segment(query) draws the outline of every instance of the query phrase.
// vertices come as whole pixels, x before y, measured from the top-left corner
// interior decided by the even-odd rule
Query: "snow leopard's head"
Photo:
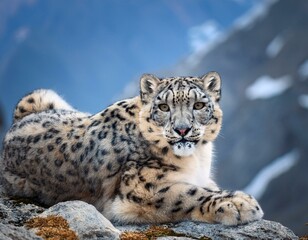
[[[140,86],[140,94],[142,102],[142,107],[140,115],[140,124],[143,133],[148,140],[152,140],[162,144],[167,142],[167,146],[163,147],[164,151],[170,146],[173,150],[174,154],[180,156],[187,156],[192,154],[198,145],[206,144],[209,141],[213,141],[217,136],[221,128],[222,116],[222,112],[218,103],[221,96],[221,79],[217,72],[211,72],[201,77],[186,77],[160,78],[150,74],[146,74],[141,77]]]

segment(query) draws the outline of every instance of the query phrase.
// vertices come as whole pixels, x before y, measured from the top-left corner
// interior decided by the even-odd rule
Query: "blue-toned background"
[[[115,98],[120,97],[123,91],[131,81],[137,80],[143,72],[155,72],[165,69],[169,69],[182,59],[186,57],[194,50],[193,41],[193,28],[211,20],[219,30],[225,30],[230,28],[234,20],[252,5],[251,1],[244,1],[242,5],[230,0],[209,1],[165,0],[154,1],[150,0],[89,0],[44,1],[34,0],[1,0],[0,9],[0,100],[5,112],[5,116],[10,116],[17,99],[36,88],[51,88],[56,90],[78,109],[90,112],[98,111],[110,104]],[[11,119],[6,117],[7,123]]]
[[[101,110],[116,100],[138,94],[138,79],[142,73],[154,73],[160,76],[171,75],[200,75],[212,70],[220,71],[223,81],[223,94],[224,126],[216,145],[215,177],[222,187],[232,189],[243,189],[259,199],[266,213],[265,218],[281,222],[299,234],[307,233],[308,211],[308,59],[308,2],[304,0],[196,0],[192,1],[184,0],[68,0],[64,1],[42,0],[0,0],[0,138],[10,125],[15,104],[22,96],[37,88],[53,88],[78,110],[94,113]]]

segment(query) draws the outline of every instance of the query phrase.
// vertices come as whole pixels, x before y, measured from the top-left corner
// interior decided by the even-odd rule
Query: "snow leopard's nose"
[[[179,134],[179,135],[183,137],[186,136],[191,129],[192,128],[186,128],[180,127],[182,128],[175,128],[174,131]]]

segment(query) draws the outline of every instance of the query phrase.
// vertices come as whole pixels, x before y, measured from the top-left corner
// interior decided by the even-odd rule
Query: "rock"
[[[172,228],[174,231],[182,233],[188,230],[191,232],[191,236],[198,237],[207,236],[214,239],[268,239],[298,239],[298,237],[290,230],[279,223],[263,220],[247,224],[242,226],[234,227],[228,227],[220,225],[197,224],[192,222],[188,223],[180,223]]]
[[[198,239],[284,239],[298,239],[298,237],[290,230],[279,223],[263,220],[236,227],[230,227],[217,224],[210,224],[186,221],[186,222],[164,224],[155,229],[149,225],[115,225],[115,227],[100,213],[91,205],[81,201],[70,201],[59,203],[46,210],[42,207],[20,201],[8,199],[4,197],[0,198],[0,239],[18,239],[41,239],[32,232],[23,227],[26,221],[34,217],[39,217],[44,218],[55,215],[60,216],[66,220],[71,230],[75,232],[80,240],[97,239],[101,240],[108,239],[120,239],[121,232],[130,231],[149,232],[148,228],[153,232],[163,229],[168,229],[165,234],[156,235],[158,240],[169,240],[173,239],[177,240]],[[132,238],[126,238],[127,240]]]
[[[181,236],[177,236],[161,237],[157,239],[163,240],[172,239],[189,239],[199,239],[201,238],[206,239],[206,237],[210,239],[238,239],[236,240],[245,239],[262,239],[266,240],[277,239],[293,239],[298,239],[298,237],[290,230],[279,223],[265,220],[262,220],[244,225],[234,227],[230,227],[217,224],[211,224],[192,222],[182,222],[174,224],[168,224],[164,225],[175,232]],[[129,225],[125,226],[115,226],[123,232],[126,231],[143,231],[150,227],[147,225],[139,226],[137,225]]]
[[[24,223],[30,218],[37,215],[42,212],[43,212],[44,208],[34,205],[35,204],[26,203],[20,200],[14,200],[4,197],[0,198],[0,240],[7,240],[11,239],[16,240],[40,239],[42,239],[37,236],[32,232],[23,227]]]
[[[58,216],[52,215],[51,216],[43,217],[35,217],[26,222],[25,226],[36,234],[44,239],[57,239],[74,240],[78,240],[77,234],[71,229],[67,221],[62,216]]]
[[[158,237],[157,240],[190,240],[193,238],[183,237]]]
[[[0,223],[0,239],[3,240],[39,240],[43,239],[37,236],[33,233],[29,231],[23,227],[19,227],[11,225],[5,224]]]
[[[119,239],[120,231],[115,228],[110,222],[109,220],[105,218],[102,214],[97,211],[95,207],[91,205],[81,201],[68,201],[59,203],[51,207],[43,213],[38,216],[41,217],[45,217],[49,216],[54,215],[62,216],[68,223],[70,227],[78,236],[80,240],[95,240],[93,239],[102,240],[106,240]]]
[[[5,224],[10,224],[16,226],[23,226],[24,224],[28,219],[41,213],[45,210],[45,208],[37,206],[37,205],[30,203],[25,202],[21,200],[14,200],[4,197],[0,198],[0,223]]]

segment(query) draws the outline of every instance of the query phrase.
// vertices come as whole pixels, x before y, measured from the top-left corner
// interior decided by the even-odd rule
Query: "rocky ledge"
[[[3,240],[15,239],[13,240],[44,239],[63,239],[74,240],[78,239],[82,240],[95,239],[120,239],[124,240],[135,239],[139,239],[143,240],[150,239],[157,239],[161,240],[174,239],[275,239],[299,239],[291,230],[276,222],[263,220],[240,226],[234,227],[229,227],[217,224],[198,223],[189,221],[171,224],[158,225],[154,226],[148,225],[123,225],[113,224],[102,215],[91,205],[81,201],[70,201],[57,204],[47,209],[36,205],[32,203],[4,198],[0,198],[0,239]]]

